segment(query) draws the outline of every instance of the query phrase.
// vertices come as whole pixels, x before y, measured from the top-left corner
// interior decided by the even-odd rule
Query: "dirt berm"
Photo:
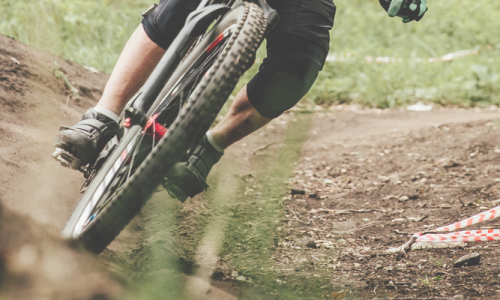
[[[87,108],[94,106],[101,95],[108,76],[91,68],[86,68],[29,47],[8,37],[0,36],[0,299],[124,299],[125,294],[130,294],[131,277],[122,272],[109,272],[115,265],[107,263],[107,255],[98,257],[69,247],[60,240],[59,233],[80,198],[79,188],[84,180],[80,173],[64,168],[52,159],[53,142],[60,125],[73,125],[79,120]],[[191,277],[182,275],[180,280],[197,287],[190,291],[193,296],[201,295],[206,299],[234,299],[230,295],[210,286],[207,282]]]
[[[66,124],[76,122],[87,107],[91,106],[99,97],[108,75],[100,73],[93,73],[75,64],[38,51],[7,37],[0,36],[0,273],[0,299],[115,299],[123,288],[96,262],[94,257],[84,252],[71,249],[59,240],[59,232],[78,198],[78,186],[81,182],[80,176],[69,170],[65,170],[50,160],[52,142],[60,124]],[[62,79],[56,77],[55,69],[63,72],[79,92],[80,97],[75,97],[69,92]]]

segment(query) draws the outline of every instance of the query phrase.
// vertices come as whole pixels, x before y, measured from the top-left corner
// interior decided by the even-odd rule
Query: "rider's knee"
[[[153,10],[143,17],[142,24],[146,33],[151,40],[159,46],[165,49],[168,48],[172,41],[173,41],[184,25],[188,15],[193,11],[194,11],[200,2],[200,0],[161,0],[158,6]]]
[[[281,70],[277,68],[270,74],[264,78],[259,78],[260,73],[249,82],[247,90],[249,100],[257,111],[264,117],[269,118],[275,118],[298,103],[306,94],[314,83],[319,71],[318,69],[309,65],[304,68],[299,68],[302,70],[289,70],[289,68],[282,68],[287,70]]]
[[[302,47],[281,47],[274,48],[268,44],[268,56],[261,65],[259,71],[253,79],[248,83],[247,92],[249,100],[257,111],[264,117],[271,118],[275,118],[298,103],[307,93],[310,89],[315,81],[323,65],[325,53],[321,48],[317,47],[313,44],[309,44],[305,49]]]

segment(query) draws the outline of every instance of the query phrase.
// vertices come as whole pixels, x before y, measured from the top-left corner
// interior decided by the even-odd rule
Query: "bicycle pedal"
[[[168,193],[171,197],[176,199],[182,202],[185,202],[188,197],[180,188],[171,181],[167,179],[166,178],[162,184],[163,187]]]
[[[82,165],[80,160],[73,155],[67,151],[61,148],[56,148],[56,149],[52,155],[52,156],[56,161],[60,162],[62,166],[75,170],[85,172],[85,167],[83,166]]]

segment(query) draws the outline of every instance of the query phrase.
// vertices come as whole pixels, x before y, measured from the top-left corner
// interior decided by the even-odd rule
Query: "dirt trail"
[[[77,65],[35,50],[6,37],[0,36],[0,234],[0,294],[3,299],[108,299],[117,297],[123,288],[96,261],[92,256],[69,248],[58,239],[59,232],[78,197],[77,187],[82,180],[74,173],[57,166],[50,158],[54,136],[60,124],[75,122],[87,106],[95,102],[107,76],[103,74],[93,74]],[[68,96],[63,81],[56,78],[53,71],[54,61],[79,90],[81,95],[79,99],[72,99],[65,105]]]
[[[495,243],[470,245],[465,248],[412,252],[401,260],[383,253],[389,247],[402,245],[411,233],[466,217],[492,206],[499,197],[500,153],[498,111],[494,109],[460,109],[446,108],[420,113],[401,110],[375,110],[344,106],[320,110],[311,115],[299,110],[285,114],[260,131],[230,148],[211,176],[209,191],[183,204],[171,200],[164,191],[158,192],[113,244],[98,258],[68,248],[58,240],[58,234],[79,198],[78,189],[83,180],[80,174],[61,167],[50,158],[53,138],[61,124],[73,124],[99,97],[107,76],[37,51],[0,35],[0,235],[1,297],[9,299],[158,299],[182,286],[181,294],[188,290],[198,299],[210,294],[217,299],[291,299],[308,295],[317,299],[329,299],[346,291],[345,299],[370,299],[378,297],[495,297],[495,284],[500,267],[494,260],[498,253]],[[456,258],[472,251],[482,253],[484,265],[455,270],[450,267]],[[70,95],[63,82],[53,72],[54,60],[81,94],[78,99]],[[303,191],[303,195],[290,195],[290,187]],[[366,211],[344,213],[351,210]]]
[[[289,195],[284,216],[290,220],[284,224],[286,238],[282,240],[276,258],[277,264],[284,267],[290,264],[289,256],[295,263],[295,272],[284,274],[312,279],[314,275],[326,276],[332,281],[333,296],[345,295],[345,299],[366,299],[390,297],[434,298],[445,297],[486,299],[498,297],[496,285],[500,267],[498,263],[498,242],[473,243],[461,248],[421,250],[412,251],[403,258],[385,253],[388,248],[401,246],[414,233],[429,230],[458,221],[498,205],[499,191],[500,132],[498,109],[486,110],[440,109],[430,112],[382,111],[363,111],[317,114],[291,185],[304,191],[305,195]],[[453,268],[453,264],[459,257],[476,251],[483,257],[479,266]],[[498,220],[477,225],[469,229],[498,228]]]
[[[381,267],[402,268],[395,258],[384,254],[389,247],[402,245],[408,237],[406,233],[420,231],[423,225],[440,225],[449,221],[451,215],[465,217],[480,209],[481,204],[470,205],[457,215],[458,210],[438,209],[441,200],[446,205],[464,190],[454,186],[454,172],[439,175],[444,185],[436,196],[432,191],[421,192],[424,176],[421,169],[429,168],[432,162],[440,164],[452,161],[462,161],[457,152],[476,147],[474,140],[482,132],[496,133],[497,123],[487,121],[497,119],[497,110],[438,109],[431,112],[418,113],[401,110],[351,110],[356,107],[335,107],[312,116],[293,113],[283,115],[268,126],[227,151],[225,157],[214,169],[209,182],[212,187],[209,191],[180,205],[161,191],[148,203],[141,214],[104,254],[105,261],[135,273],[137,280],[154,277],[160,272],[173,269],[202,278],[242,299],[294,299],[300,295],[310,295],[315,299],[331,299],[332,292],[345,290],[347,299],[365,299],[411,295],[422,297],[446,295],[474,296],[466,289],[458,290],[448,287],[451,281],[455,285],[461,280],[447,279],[437,283],[431,282],[432,289],[421,281],[426,275],[424,271],[414,272],[413,268],[422,268],[422,261],[433,263],[432,257],[440,259],[447,269],[425,267],[431,280],[450,272],[451,261],[471,250],[440,250],[436,253],[412,252],[403,266],[408,266],[409,274],[387,271]],[[391,222],[402,217],[422,217],[429,215],[423,224]],[[290,195],[285,183],[294,169],[290,183],[291,187],[304,190],[305,195]],[[368,214],[329,214],[335,210],[341,211],[349,209],[376,211]],[[399,198],[407,195],[414,199],[416,193],[418,201],[398,202]],[[475,285],[480,282],[479,272],[474,270]],[[162,290],[156,285],[150,285],[149,290]],[[488,197],[487,201],[496,199],[493,191]],[[302,158],[296,163],[303,144]],[[470,167],[459,169],[470,174]],[[310,134],[300,137],[304,130]],[[311,216],[319,218],[311,223]],[[282,205],[277,200],[284,196]],[[393,233],[397,229],[405,234]],[[268,249],[269,241],[275,244]],[[326,186],[325,179],[332,180]],[[482,177],[476,177],[480,184]]]

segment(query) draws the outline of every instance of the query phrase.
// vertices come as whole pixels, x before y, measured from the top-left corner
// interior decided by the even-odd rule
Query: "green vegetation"
[[[229,156],[223,164],[217,165],[209,178],[210,189],[203,195],[203,200],[189,200],[183,204],[169,197],[165,191],[157,192],[129,227],[129,230],[142,231],[141,238],[120,237],[135,248],[130,255],[111,256],[111,261],[121,267],[131,278],[126,299],[164,299],[166,294],[172,299],[191,299],[187,294],[194,288],[184,274],[207,280],[212,279],[232,278],[232,285],[237,288],[239,299],[325,299],[335,286],[330,282],[329,271],[325,266],[311,264],[315,259],[313,253],[303,253],[304,260],[294,269],[287,270],[279,243],[285,238],[283,202],[287,192],[284,182],[288,181],[299,157],[312,120],[312,114],[290,114],[290,124],[286,130],[275,135],[273,148],[251,154],[244,160]],[[108,261],[110,252],[104,252],[104,259]],[[332,251],[331,256],[337,255]]]
[[[27,44],[53,54],[76,62],[83,65],[95,67],[105,72],[110,73],[124,45],[141,20],[141,12],[151,5],[152,1],[142,0],[130,0],[126,1],[110,0],[81,0],[77,1],[69,0],[0,0],[0,33],[17,39]]]
[[[429,1],[430,8],[424,19],[417,23],[402,24],[399,18],[389,19],[376,0],[335,0],[338,10],[335,27],[331,35],[331,53],[352,53],[352,59],[327,64],[316,85],[308,96],[317,103],[348,103],[352,102],[384,108],[420,101],[467,106],[494,104],[500,104],[498,78],[500,70],[500,49],[495,44],[500,42],[496,33],[500,27],[500,20],[497,13],[500,8],[500,2],[491,0],[466,0],[458,2],[451,0]],[[477,46],[481,46],[483,50],[477,55],[457,59],[450,62],[420,63],[411,62],[413,58],[423,58],[438,57],[456,51],[473,49]],[[365,56],[374,56],[402,58],[404,62],[387,64],[366,63]],[[494,49],[484,50],[488,45],[492,45]]]
[[[422,21],[403,24],[399,18],[389,19],[376,0],[335,0],[338,10],[335,27],[331,35],[331,54],[350,53],[351,57],[341,61],[328,62],[307,99],[311,102],[328,105],[332,103],[355,103],[382,108],[402,105],[417,101],[434,102],[444,105],[483,106],[490,104],[500,104],[498,77],[500,70],[500,48],[495,46],[499,41],[497,33],[500,23],[497,13],[500,9],[500,2],[492,0],[462,0],[459,5],[455,0],[429,1],[430,10]],[[150,5],[152,1],[82,0],[78,1],[64,0],[0,0],[0,33],[13,37],[32,46],[87,66],[92,66],[109,73],[126,41],[141,20],[140,13]],[[437,57],[456,51],[473,49],[477,46],[482,47],[478,55],[455,59],[451,62],[415,63],[411,59]],[[402,58],[402,62],[388,64],[366,63],[365,56]],[[265,51],[261,51],[259,58],[263,57]],[[492,44],[492,49],[485,48]]]

